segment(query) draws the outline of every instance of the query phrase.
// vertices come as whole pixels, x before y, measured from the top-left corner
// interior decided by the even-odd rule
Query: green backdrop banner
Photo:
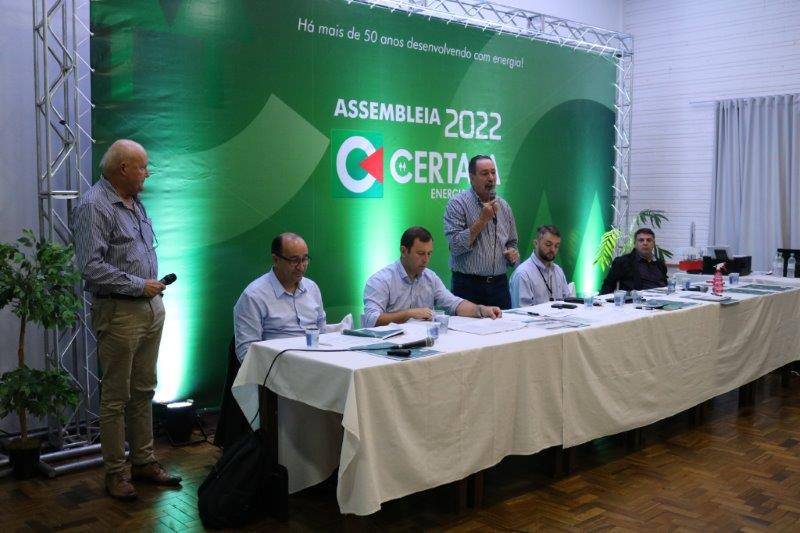
[[[165,298],[167,317],[159,362],[159,400],[193,396],[202,406],[218,404],[232,326],[232,307],[245,285],[269,268],[268,246],[275,233],[290,230],[305,236],[313,258],[307,274],[320,285],[330,322],[349,312],[360,318],[362,289],[369,275],[398,256],[400,233],[410,225],[425,225],[434,235],[435,249],[431,267],[450,284],[442,217],[448,197],[469,186],[467,160],[478,152],[492,155],[499,173],[498,193],[509,201],[515,213],[522,257],[530,255],[534,230],[541,223],[554,223],[562,229],[563,243],[557,260],[580,290],[597,286],[599,273],[592,264],[594,252],[611,215],[615,65],[598,56],[552,45],[334,0],[257,1],[253,0],[104,0],[92,2],[93,128],[96,161],[114,138],[139,140],[149,152],[153,173],[142,196],[156,227],[161,274],[179,274]]]

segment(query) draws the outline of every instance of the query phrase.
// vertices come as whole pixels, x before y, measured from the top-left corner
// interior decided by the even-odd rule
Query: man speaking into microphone
[[[475,155],[469,162],[469,172],[471,188],[452,197],[446,207],[444,217],[444,231],[450,247],[449,265],[452,271],[452,291],[455,295],[479,304],[507,309],[512,307],[506,271],[508,267],[516,265],[519,259],[518,240],[514,217],[510,207],[506,201],[496,196],[497,173],[494,161],[488,155]]]
[[[161,296],[167,285],[176,279],[174,273],[159,280],[153,227],[139,196],[149,175],[147,153],[141,145],[131,140],[118,140],[109,147],[100,162],[102,176],[82,198],[74,212],[73,221],[77,263],[85,283],[85,290],[92,294],[91,318],[97,341],[97,350],[101,371],[100,438],[105,471],[105,487],[110,496],[124,500],[137,498],[130,478],[162,485],[178,485],[182,478],[170,474],[156,461],[153,448],[152,401],[156,384],[156,365],[165,314]],[[126,435],[130,447],[131,475],[127,472],[125,452]]]

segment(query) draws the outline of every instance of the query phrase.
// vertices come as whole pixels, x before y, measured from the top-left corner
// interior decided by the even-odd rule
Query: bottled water
[[[796,266],[796,259],[794,254],[793,252],[788,260],[787,271],[787,277],[790,278],[795,278]]]
[[[774,258],[772,267],[773,271],[773,276],[778,277],[783,277],[783,258],[779,251]]]

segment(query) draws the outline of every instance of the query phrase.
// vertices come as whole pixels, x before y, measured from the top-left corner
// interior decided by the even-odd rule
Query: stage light
[[[156,420],[161,423],[161,428],[165,431],[170,442],[174,446],[180,446],[204,441],[206,436],[197,420],[196,408],[192,399],[188,399],[177,401],[156,403]],[[203,434],[203,439],[199,439],[192,440],[192,433],[195,427],[198,427]]]

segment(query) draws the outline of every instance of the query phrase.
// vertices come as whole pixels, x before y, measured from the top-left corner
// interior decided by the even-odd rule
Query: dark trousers
[[[478,276],[452,271],[452,293],[457,296],[463,298],[476,304],[491,306],[496,306],[502,309],[507,309],[511,308],[511,301],[507,275],[503,274],[498,276]]]

